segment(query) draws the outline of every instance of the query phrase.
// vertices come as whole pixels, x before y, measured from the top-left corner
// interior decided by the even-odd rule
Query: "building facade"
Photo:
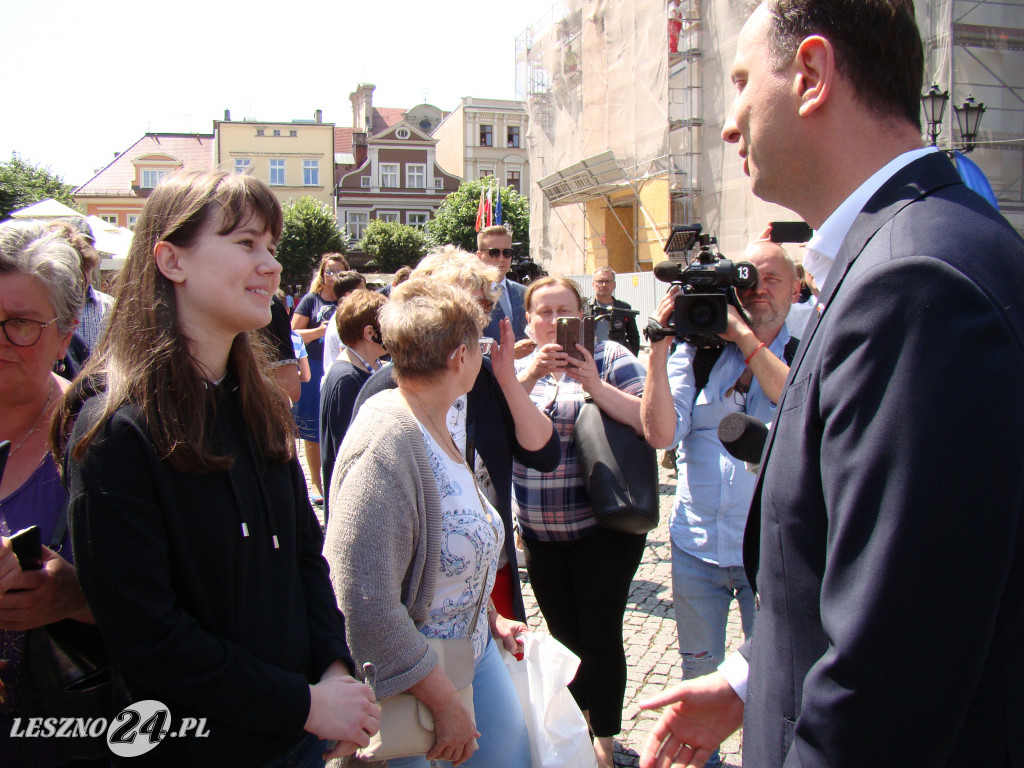
[[[466,180],[474,180],[494,176],[502,186],[509,186],[525,196],[529,189],[529,164],[526,147],[528,121],[525,106],[522,102],[495,99],[463,98],[458,106],[448,114],[432,134],[437,141],[437,158],[443,167]]]
[[[336,128],[334,132],[337,183],[335,189],[339,225],[345,228],[353,248],[349,259],[353,266],[363,266],[365,259],[357,244],[370,220],[378,219],[418,227],[425,226],[446,196],[457,189],[462,179],[443,168],[437,157],[437,139],[429,135],[442,121],[444,114],[433,105],[421,104],[409,110],[374,107],[372,103],[373,84],[362,84],[350,96],[353,108],[353,128]]]
[[[123,152],[115,153],[115,159],[74,191],[74,199],[85,211],[87,215],[94,215],[115,226],[133,228],[148,196],[159,181],[165,176],[180,170],[207,171],[214,167],[214,134],[148,133]]]
[[[702,224],[703,230],[718,237],[721,253],[735,256],[772,221],[798,219],[797,214],[754,197],[734,146],[724,144],[720,134],[734,95],[730,72],[745,8],[734,0],[635,0],[630,4],[567,0],[517,38],[517,96],[525,102],[529,119],[526,145],[538,194],[531,195],[531,255],[551,273],[585,274],[604,264],[625,272],[647,270],[665,257],[664,247],[674,225]],[[1003,215],[1020,231],[1024,231],[1024,142],[1020,140],[1024,111],[1015,79],[1024,47],[1024,0],[937,0],[915,4],[926,55],[926,87],[932,81],[951,94],[937,146],[953,151],[964,145],[951,109],[971,95],[988,106],[971,159],[985,171]]]
[[[295,198],[310,196],[334,210],[334,124],[322,122],[322,110],[316,110],[313,120],[295,120],[288,122],[268,122],[247,118],[241,121],[232,121],[229,112],[225,112],[225,120],[214,122],[216,166],[224,170],[239,173],[248,173],[266,182],[283,204]]]

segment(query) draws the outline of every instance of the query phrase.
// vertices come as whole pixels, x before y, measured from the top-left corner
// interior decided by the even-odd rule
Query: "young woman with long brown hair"
[[[368,689],[348,676],[353,666],[321,552],[322,538],[295,455],[290,415],[275,385],[267,376],[253,331],[267,324],[282,269],[273,256],[282,225],[281,207],[266,184],[248,176],[217,172],[171,176],[154,190],[140,216],[107,331],[89,363],[61,403],[53,432],[56,455],[65,456],[72,538],[80,584],[102,634],[125,703],[154,698],[169,709],[173,729],[184,717],[205,718],[209,737],[167,739],[131,762],[135,765],[321,765],[325,738],[341,741],[334,754],[350,753],[376,729],[379,712]]]

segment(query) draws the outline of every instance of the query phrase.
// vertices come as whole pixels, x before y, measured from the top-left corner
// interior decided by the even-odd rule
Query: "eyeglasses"
[[[608,284],[613,283],[616,281],[609,279],[597,279],[592,281],[595,284]]]
[[[479,340],[479,346],[482,354],[487,354],[491,351],[492,347],[495,343],[495,339],[488,337],[481,337]],[[462,345],[460,345],[449,355],[449,359],[453,361]]]
[[[28,319],[15,317],[0,322],[4,335],[11,344],[17,347],[30,347],[37,343],[44,329],[55,322],[57,318],[45,323]]]
[[[503,257],[504,258],[511,258],[513,254],[513,249],[511,248],[502,249],[496,248],[490,248],[488,249],[483,249],[482,253],[488,255],[493,258]]]

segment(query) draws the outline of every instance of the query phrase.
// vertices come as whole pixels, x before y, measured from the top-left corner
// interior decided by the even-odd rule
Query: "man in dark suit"
[[[499,269],[502,278],[500,282],[501,294],[495,303],[488,326],[484,330],[484,335],[494,339],[500,338],[500,320],[504,317],[509,317],[517,343],[525,338],[526,316],[524,304],[525,288],[517,282],[507,279],[512,259],[512,235],[503,225],[495,225],[481,230],[477,237],[478,249],[475,254],[484,262]]]
[[[603,266],[594,270],[593,280],[594,296],[587,302],[586,311],[596,318],[604,316],[603,322],[596,323],[595,342],[609,339],[625,346],[635,355],[639,354],[640,342],[635,313],[627,302],[614,298],[616,283],[616,274],[611,267]]]
[[[646,703],[650,707],[672,703],[653,731],[640,765],[700,764],[742,722],[746,766],[1024,766],[1024,655],[1019,650],[1024,624],[1024,403],[1014,396],[1024,380],[1024,242],[986,202],[966,188],[944,154],[921,147],[919,109],[924,59],[911,0],[767,0],[755,9],[740,35],[732,76],[737,93],[722,136],[737,145],[756,195],[793,209],[817,230],[804,265],[822,287],[819,308],[803,334],[762,460],[744,544],[744,565],[760,600],[755,635],[743,650],[714,672]]]

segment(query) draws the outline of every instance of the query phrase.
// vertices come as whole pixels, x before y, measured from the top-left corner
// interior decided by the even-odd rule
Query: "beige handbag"
[[[379,701],[381,711],[380,730],[370,738],[369,746],[359,750],[355,755],[362,761],[380,761],[404,757],[424,755],[431,750],[436,741],[435,724],[433,714],[429,707],[410,693],[399,693]],[[472,682],[475,672],[474,652],[471,638],[426,638],[428,645],[438,655],[438,663],[455,687],[461,702],[475,725]],[[476,626],[483,599],[490,567],[485,570],[482,589],[470,625],[472,631]],[[371,690],[375,688],[376,667],[368,661],[363,666],[364,677]],[[473,749],[478,747],[474,738]]]

